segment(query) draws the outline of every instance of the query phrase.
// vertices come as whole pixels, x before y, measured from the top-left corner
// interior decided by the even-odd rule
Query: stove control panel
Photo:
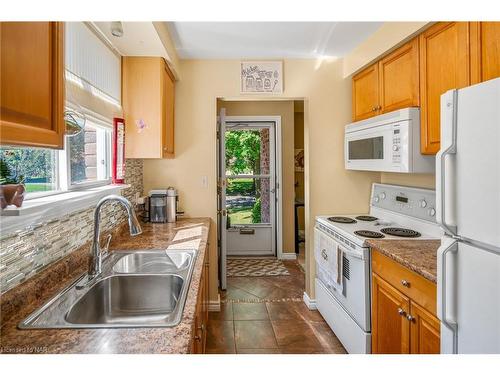
[[[431,222],[435,223],[436,205],[435,190],[380,184],[373,184],[372,189],[371,202],[371,206],[384,209],[403,214]]]

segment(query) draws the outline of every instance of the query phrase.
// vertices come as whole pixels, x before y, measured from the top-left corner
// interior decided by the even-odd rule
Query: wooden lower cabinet
[[[411,341],[410,346],[411,350],[411,354],[434,354],[440,352],[440,321],[433,315],[416,303],[412,301],[410,305],[410,311],[409,313],[411,318],[410,327],[410,335]]]
[[[410,300],[388,283],[375,274],[372,274],[372,353],[395,354],[410,354],[410,323],[406,318],[404,313],[409,311],[410,307]]]
[[[208,244],[205,253],[205,257],[203,263],[202,273],[200,281],[195,313],[195,317],[192,328],[191,343],[191,354],[201,354],[205,353],[206,347],[206,341],[207,329],[209,296],[208,281],[209,277],[208,254]]]
[[[431,300],[436,305],[435,290],[425,289],[418,283],[418,278],[422,278],[421,283],[429,281],[414,273],[412,280],[404,272],[412,272],[398,264],[401,269],[400,272],[394,269],[396,263],[373,250],[372,267],[374,271],[380,270],[382,275],[372,271],[372,353],[377,354],[438,354],[440,350],[440,322],[434,314],[435,307],[428,309],[421,305],[429,306]],[[396,279],[400,275],[405,275],[406,286],[402,287],[400,283],[395,283],[395,278],[390,278],[396,274]],[[412,288],[419,288],[420,292],[415,292]],[[429,295],[421,294],[425,290]],[[405,294],[405,287],[409,291]]]

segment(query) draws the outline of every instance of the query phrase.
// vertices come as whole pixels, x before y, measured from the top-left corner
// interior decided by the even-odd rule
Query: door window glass
[[[249,175],[268,175],[270,172],[270,132],[268,128],[246,130],[236,129],[227,130],[225,134],[225,149],[226,171],[226,176]]]
[[[228,215],[229,226],[239,225],[260,224],[270,224],[270,178],[265,177],[263,178],[228,178],[226,192],[226,204]]]

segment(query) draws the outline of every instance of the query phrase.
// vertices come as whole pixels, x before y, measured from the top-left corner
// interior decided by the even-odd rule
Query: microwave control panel
[[[397,164],[401,163],[401,130],[399,124],[395,124],[392,128],[392,163]]]

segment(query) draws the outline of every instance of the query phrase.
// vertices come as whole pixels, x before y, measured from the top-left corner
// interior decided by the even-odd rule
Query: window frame
[[[70,158],[70,147],[68,147],[69,136],[64,136],[64,149],[59,152],[59,162],[60,166],[58,174],[61,178],[61,183],[62,191],[74,191],[81,190],[108,185],[112,183],[111,171],[112,157],[111,153],[112,145],[112,124],[108,125],[106,121],[98,119],[92,116],[87,116],[87,121],[91,123],[92,126],[98,130],[103,130],[104,134],[96,131],[96,153],[99,152],[104,154],[106,159],[108,162],[104,168],[99,166],[99,162],[97,160],[97,178],[95,181],[91,181],[79,183],[71,183],[71,167],[69,162]],[[106,178],[99,180],[99,173],[103,174],[103,169],[107,176]],[[104,139],[104,143],[101,143],[101,145],[97,142],[99,138]]]
[[[113,129],[111,124],[104,120],[98,119],[92,116],[87,116],[87,119],[93,127],[97,129],[96,136],[96,152],[104,154],[107,164],[102,167],[97,159],[97,177],[105,175],[104,179],[79,183],[71,183],[71,176],[69,137],[64,135],[64,148],[61,150],[50,150],[55,153],[54,158],[54,170],[55,190],[43,192],[37,192],[27,193],[25,197],[26,201],[74,191],[81,191],[98,187],[102,187],[112,184],[111,170],[112,168],[112,133]]]

